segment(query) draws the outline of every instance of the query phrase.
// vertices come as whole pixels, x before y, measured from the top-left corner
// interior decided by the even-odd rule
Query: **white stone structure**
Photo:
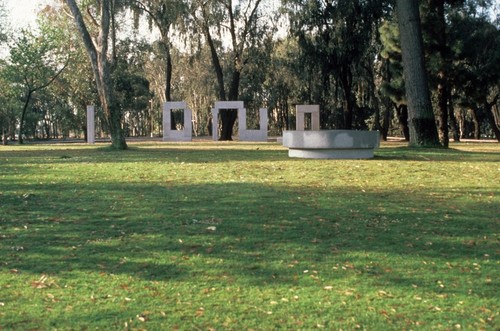
[[[247,116],[246,109],[238,109],[239,141],[262,141],[267,142],[268,134],[268,113],[267,109],[263,108],[259,110],[259,130],[251,130],[247,129]]]
[[[378,131],[333,130],[332,130],[321,130],[316,131],[285,131],[283,134],[283,145],[289,148],[289,157],[323,159],[365,159],[374,157],[374,149],[379,147],[380,135]]]
[[[311,130],[315,131],[320,129],[320,112],[319,105],[296,105],[296,131],[304,131],[305,127],[305,114],[311,114]]]
[[[289,148],[289,157],[320,159],[365,159],[374,157],[374,149],[379,147],[380,143],[380,133],[377,131],[334,130],[320,130],[320,118],[319,105],[296,105],[296,131],[284,131],[282,142],[284,146]],[[311,130],[305,131],[305,114],[311,113]]]
[[[163,106],[163,141],[192,141],[192,111],[187,108],[186,102],[166,102]],[[179,130],[171,129],[171,113],[173,109],[182,109],[184,117],[184,130]]]
[[[90,144],[94,144],[95,142],[95,110],[94,106],[90,105],[88,106],[87,107],[87,143]]]
[[[245,111],[244,105],[244,101],[219,101],[215,103],[215,107],[211,110],[212,114],[212,136],[214,141],[218,140],[219,138],[219,132],[218,128],[219,124],[219,113],[221,109],[237,109],[239,114],[241,110]]]

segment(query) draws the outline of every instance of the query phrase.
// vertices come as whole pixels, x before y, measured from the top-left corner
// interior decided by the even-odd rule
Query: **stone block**
[[[90,105],[88,106],[87,107],[87,143],[90,144],[94,144],[95,142],[95,110],[94,106]]]

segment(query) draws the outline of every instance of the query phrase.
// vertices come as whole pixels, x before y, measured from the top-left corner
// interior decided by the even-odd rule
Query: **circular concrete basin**
[[[318,131],[285,131],[283,134],[283,146],[289,147],[289,157],[308,158],[333,159],[358,159],[373,158],[375,148],[379,147],[380,135],[378,131],[335,130],[320,130]]]

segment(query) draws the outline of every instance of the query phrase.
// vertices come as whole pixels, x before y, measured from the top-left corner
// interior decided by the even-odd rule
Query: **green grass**
[[[409,149],[399,144],[384,144],[373,160],[289,160],[286,149],[275,144],[256,144],[197,142],[187,144],[131,143],[128,151],[116,152],[102,146],[72,145],[0,146],[0,330],[268,330],[355,329],[378,330],[499,330],[499,295],[500,146],[496,144],[453,144],[449,150]]]

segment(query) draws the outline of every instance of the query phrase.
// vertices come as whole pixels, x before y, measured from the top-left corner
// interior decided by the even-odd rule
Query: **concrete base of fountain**
[[[366,159],[374,157],[374,150],[379,147],[380,141],[380,133],[376,131],[335,130],[316,130],[312,131],[285,131],[283,134],[283,146],[289,147],[289,156],[297,158],[326,159]]]

